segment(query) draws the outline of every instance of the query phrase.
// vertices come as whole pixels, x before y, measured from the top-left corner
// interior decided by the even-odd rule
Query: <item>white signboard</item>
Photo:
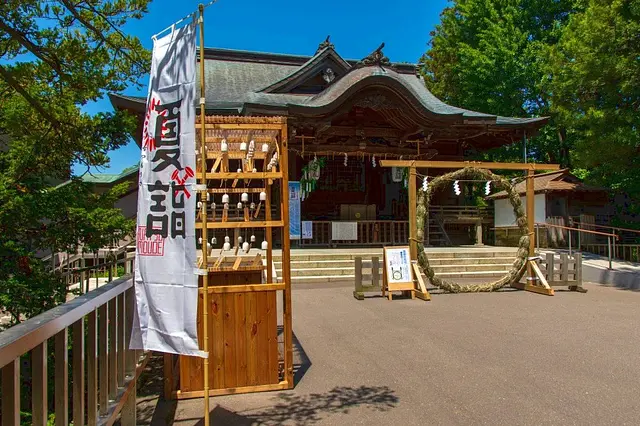
[[[400,247],[398,248],[385,248],[385,263],[387,282],[391,284],[396,283],[403,283],[412,282],[413,278],[411,270],[411,265],[410,252],[408,247]]]
[[[198,347],[196,323],[198,284],[194,269],[196,264],[195,227],[195,110],[196,98],[195,75],[195,22],[154,40],[146,116],[143,132],[139,180],[137,228],[137,246],[135,262],[135,292],[137,309],[131,339],[131,348],[197,356],[207,356]]]
[[[302,221],[301,223],[302,235],[302,239],[313,239],[313,230],[312,226],[313,222],[311,221]]]
[[[332,229],[331,240],[343,240],[354,241],[358,239],[357,234],[357,222],[332,222]]]

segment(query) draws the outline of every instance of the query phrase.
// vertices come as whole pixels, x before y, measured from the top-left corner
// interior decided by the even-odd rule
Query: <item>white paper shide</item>
[[[198,288],[197,277],[194,273],[196,258],[195,231],[195,114],[196,86],[195,22],[184,27],[172,30],[170,35],[154,40],[146,118],[143,131],[139,183],[135,270],[135,290],[137,310],[131,341],[132,348],[188,355],[205,356],[198,348],[196,323]]]

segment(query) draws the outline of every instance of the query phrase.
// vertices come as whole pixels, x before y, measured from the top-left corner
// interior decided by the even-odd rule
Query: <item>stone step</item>
[[[433,265],[432,267],[436,274],[445,273],[468,272],[477,272],[498,271],[502,271],[503,273],[510,270],[512,265],[508,263],[506,264],[490,264],[468,265],[457,265],[453,266],[443,265]]]
[[[476,271],[472,272],[448,272],[438,273],[437,276],[441,278],[445,278],[449,279],[456,278],[486,278],[501,277],[505,275],[507,271]]]
[[[470,259],[489,258],[501,259],[509,258],[512,262],[515,258],[516,251],[495,250],[477,250],[469,249],[462,251],[458,251],[453,249],[449,250],[437,251],[428,250],[427,254],[430,260],[441,259]],[[327,249],[328,253],[318,253],[318,252],[306,254],[296,253],[291,253],[291,262],[308,261],[328,261],[333,260],[337,261],[354,260],[356,256],[367,260],[375,256],[382,258],[382,250],[376,251],[345,253],[336,252],[332,253]],[[281,255],[273,255],[274,262],[281,262]]]
[[[446,258],[432,258],[429,255],[429,262],[432,266],[439,265],[458,265],[481,264],[492,264],[496,263],[503,264],[511,264],[515,260],[515,256],[503,257],[481,257],[465,258],[467,257],[454,258],[450,257]]]
[[[328,261],[335,260],[339,261],[344,260],[353,260],[357,257],[367,258],[376,257],[382,258],[382,251],[377,252],[357,253],[329,253],[299,254],[292,254],[290,257],[292,263],[304,261]],[[274,262],[281,262],[282,259],[281,255],[274,255],[273,258]]]
[[[339,282],[345,282],[353,285],[355,279],[355,275],[348,275],[326,276],[315,276],[311,275],[309,276],[292,276],[292,283],[295,284],[318,283]]]
[[[350,275],[354,275],[354,268],[309,268],[297,269],[291,268],[291,277],[306,276],[335,276]],[[276,269],[278,276],[282,276],[282,271],[277,269]]]
[[[305,269],[314,268],[318,269],[331,268],[349,268],[353,269],[355,266],[355,261],[350,259],[346,260],[322,260],[318,261],[314,260],[306,261],[298,261],[296,260],[291,262],[291,269]],[[273,261],[277,269],[281,269],[282,261]],[[381,264],[381,258],[380,261]]]

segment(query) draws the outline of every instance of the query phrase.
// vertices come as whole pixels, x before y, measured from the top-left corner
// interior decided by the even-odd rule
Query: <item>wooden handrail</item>
[[[616,234],[605,233],[596,231],[592,231],[579,228],[567,227],[565,226],[546,223],[535,223],[536,226],[551,227],[569,230],[579,231],[579,232],[605,236],[610,237],[615,237],[616,239],[620,239],[619,238]]]
[[[10,328],[0,333],[0,369],[6,365],[37,346],[43,341],[53,336],[62,330],[70,326],[94,310],[123,293],[134,285],[131,275],[114,280],[110,283],[91,291]]]

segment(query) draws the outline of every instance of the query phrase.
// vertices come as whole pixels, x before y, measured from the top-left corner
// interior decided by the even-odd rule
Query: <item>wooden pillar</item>
[[[288,157],[288,130],[286,122],[282,128],[281,134],[282,140],[280,157],[281,165],[282,178],[280,182],[281,186],[281,215],[283,224],[282,233],[282,255],[281,253],[283,282],[285,283],[285,289],[283,292],[283,317],[284,339],[284,378],[288,384],[288,388],[293,388],[293,350],[291,289],[290,256],[289,199],[289,195],[288,184],[289,180]]]
[[[535,227],[535,204],[534,181],[533,177],[535,172],[533,168],[527,170],[526,187],[526,198],[527,206],[526,204],[527,224],[529,239],[529,257],[535,256],[535,241],[534,237]],[[528,263],[528,275],[532,280],[534,277],[534,272]]]
[[[408,195],[409,211],[409,237],[410,255],[412,260],[417,260],[417,208],[416,175],[416,166],[410,166],[409,169]]]

